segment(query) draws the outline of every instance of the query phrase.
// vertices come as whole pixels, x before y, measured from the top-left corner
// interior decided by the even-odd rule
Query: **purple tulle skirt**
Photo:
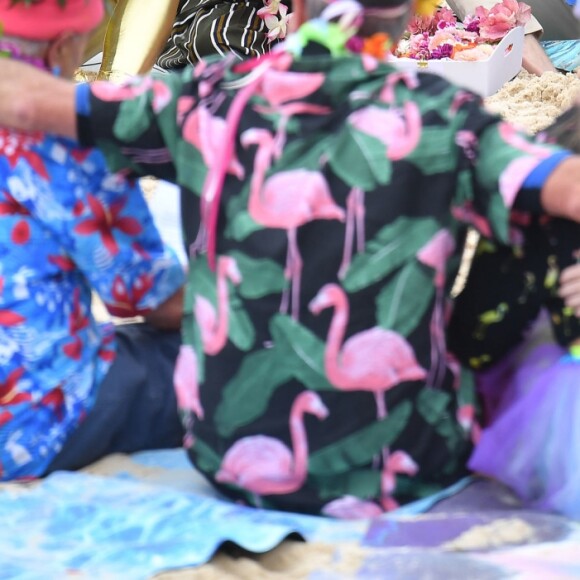
[[[544,344],[528,352],[524,358],[515,361],[516,354],[480,377],[482,395],[490,424],[483,432],[480,440],[468,465],[473,471],[493,477],[514,489],[529,507],[557,512],[575,518],[580,518],[580,361],[555,344]]]

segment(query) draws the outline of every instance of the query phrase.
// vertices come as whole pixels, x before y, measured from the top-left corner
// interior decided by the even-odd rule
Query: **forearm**
[[[527,34],[524,39],[523,60],[523,68],[533,74],[540,76],[545,72],[556,72],[556,69],[539,42],[535,36],[531,34]]]
[[[27,65],[1,58],[0,69],[0,88],[0,125],[23,131],[43,131],[71,138],[76,138],[75,86],[73,82],[63,80]]]
[[[183,288],[180,288],[178,291],[154,310],[147,314],[144,318],[151,325],[163,330],[175,330],[180,329],[183,310]]]
[[[541,203],[543,208],[548,214],[556,217],[560,217],[580,222],[580,156],[571,156],[560,163],[557,168],[553,171],[544,184],[541,191]]]

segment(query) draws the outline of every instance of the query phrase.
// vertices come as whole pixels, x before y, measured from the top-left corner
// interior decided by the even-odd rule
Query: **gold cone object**
[[[103,57],[98,79],[122,80],[128,76],[143,74],[150,70],[167,42],[178,8],[179,0],[106,0],[108,20],[93,34],[86,54],[89,58],[100,51],[98,47],[102,45]]]

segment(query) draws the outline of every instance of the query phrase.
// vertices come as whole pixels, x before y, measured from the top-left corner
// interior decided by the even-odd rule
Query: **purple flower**
[[[464,27],[466,31],[475,33],[479,34],[480,30],[480,19],[477,17],[467,17],[464,23]]]
[[[453,52],[453,45],[445,43],[439,46],[434,49],[431,53],[431,58],[439,60],[445,58],[450,58]]]
[[[357,53],[361,53],[363,49],[364,44],[364,40],[359,36],[351,36],[347,41],[345,47],[352,52]]]

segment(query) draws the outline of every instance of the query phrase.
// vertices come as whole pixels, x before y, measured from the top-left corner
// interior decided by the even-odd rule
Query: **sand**
[[[580,79],[576,74],[546,73],[538,77],[522,71],[512,82],[508,83],[496,94],[486,99],[486,105],[488,109],[500,115],[507,120],[533,133],[543,130],[555,120],[557,116],[569,108],[580,91]]]

